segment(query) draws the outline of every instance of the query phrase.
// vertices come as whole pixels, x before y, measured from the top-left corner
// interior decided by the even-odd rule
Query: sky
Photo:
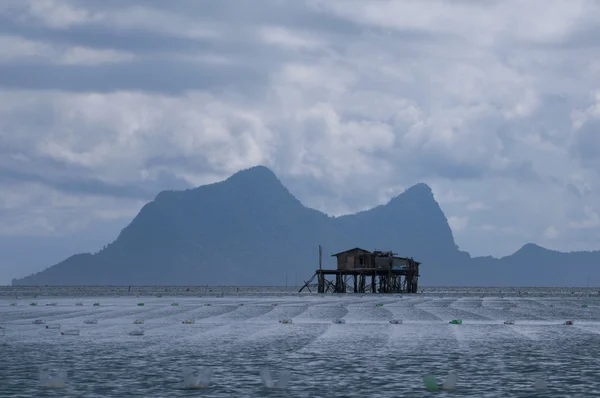
[[[485,1],[291,0],[156,1],[110,0],[1,0],[0,5],[0,253],[0,284],[40,270],[78,252],[95,252],[116,238],[120,230],[161,190],[182,189],[222,180],[236,171],[259,164],[271,168],[294,195],[306,205],[333,215],[351,213],[385,203],[419,181],[429,184],[448,219],[458,246],[474,255],[507,256],[529,241],[561,251],[600,249],[600,21],[600,2],[572,0]]]

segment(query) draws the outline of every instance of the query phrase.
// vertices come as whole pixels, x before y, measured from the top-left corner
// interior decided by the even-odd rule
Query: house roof
[[[371,253],[370,251],[362,249],[363,248],[356,247],[348,250],[347,250],[334,254],[332,254],[332,257],[334,257],[348,252],[357,250],[366,253]]]

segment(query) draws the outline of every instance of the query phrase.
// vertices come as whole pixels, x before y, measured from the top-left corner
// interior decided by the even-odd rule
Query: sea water
[[[291,288],[211,288],[207,287],[137,288],[14,288],[0,288],[0,324],[5,334],[0,336],[0,397],[183,397],[192,396],[215,397],[455,397],[587,397],[600,396],[600,296],[592,289],[471,289],[431,288],[415,295],[295,294]],[[210,383],[207,388],[189,390],[184,383],[185,369],[210,370]],[[459,376],[454,390],[427,391],[422,379],[433,375],[441,385],[451,372]],[[276,376],[289,373],[289,384],[283,390],[266,388],[260,373],[266,367]],[[39,381],[42,369],[66,373],[65,388],[49,388]],[[59,331],[32,324],[35,319],[81,331],[78,336],[62,336]],[[129,336],[130,331],[143,329],[143,336]],[[463,325],[449,325],[452,319],[462,319]],[[133,325],[135,319],[144,319],[144,325]],[[568,319],[575,321],[572,327],[562,324]],[[87,319],[96,319],[98,324],[84,324]],[[515,325],[503,325],[508,318],[515,321]],[[344,324],[333,324],[333,319],[344,319]],[[391,319],[402,320],[402,324],[390,324]],[[283,319],[292,319],[292,323],[279,323]],[[189,318],[194,324],[181,323]]]

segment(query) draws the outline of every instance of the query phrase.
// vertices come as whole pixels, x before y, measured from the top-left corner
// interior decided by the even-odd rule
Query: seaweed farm
[[[395,295],[359,294],[295,294],[275,289],[262,292],[242,291],[236,288],[194,295],[182,288],[183,294],[144,290],[134,293],[125,286],[122,297],[114,294],[88,294],[80,287],[76,294],[63,295],[50,288],[29,295],[5,294],[0,299],[0,397],[60,396],[65,397],[178,397],[194,396],[215,397],[244,396],[334,397],[467,396],[475,397],[600,396],[600,296],[591,292],[539,290],[520,291],[431,289],[421,294]]]

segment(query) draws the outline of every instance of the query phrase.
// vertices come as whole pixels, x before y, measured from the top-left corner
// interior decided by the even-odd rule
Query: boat
[[[71,329],[67,330],[61,330],[61,335],[75,336],[79,336],[80,335],[80,331],[76,329]]]
[[[59,324],[50,324],[45,326],[46,329],[60,329],[61,327],[61,325]]]
[[[397,319],[390,320],[390,323],[393,324],[402,324],[403,322],[403,321],[398,319]]]
[[[194,324],[195,322],[195,321],[191,319],[187,319],[187,320],[182,321],[182,324]]]
[[[33,321],[33,324],[39,325],[47,323],[46,322],[46,321],[41,319],[37,319]]]
[[[134,330],[128,333],[130,334],[128,335],[133,336],[142,336],[144,335],[144,331],[142,330]]]
[[[100,306],[100,303],[97,303],[97,302],[92,305],[94,306]]]
[[[334,319],[332,322],[335,324],[344,324],[346,323],[344,319]]]
[[[563,324],[568,325],[572,325],[575,323],[571,320],[568,320]]]
[[[456,320],[451,320],[449,323],[449,324],[460,325],[462,324],[462,320],[458,319]]]
[[[284,324],[289,324],[293,323],[292,320],[293,319],[283,319],[278,322]]]
[[[513,320],[508,320],[504,321],[504,324],[507,325],[514,325],[515,323],[515,321]]]
[[[132,323],[137,324],[144,324],[144,320],[140,319],[137,319]]]
[[[98,320],[94,319],[90,319],[88,320],[84,320],[84,324],[89,324],[89,325],[93,324],[97,324],[98,322]]]

